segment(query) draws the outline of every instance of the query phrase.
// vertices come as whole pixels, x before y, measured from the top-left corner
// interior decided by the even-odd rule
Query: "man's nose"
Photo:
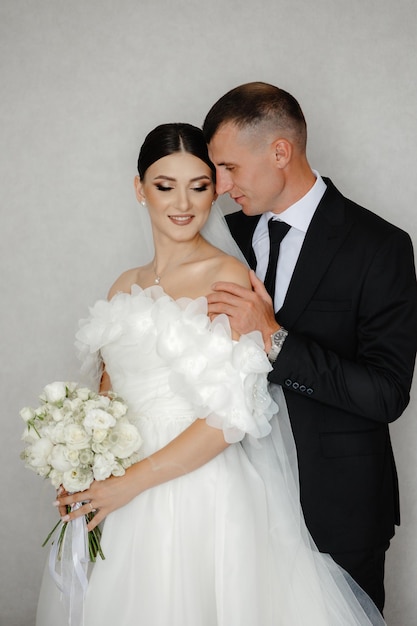
[[[230,176],[227,171],[221,170],[216,170],[216,193],[219,195],[229,192],[233,188],[233,183]]]

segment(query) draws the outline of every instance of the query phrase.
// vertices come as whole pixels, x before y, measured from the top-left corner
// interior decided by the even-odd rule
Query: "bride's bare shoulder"
[[[236,258],[222,252],[217,258],[217,261],[215,269],[215,280],[218,281],[233,282],[249,288],[251,287],[249,275],[249,268]]]
[[[111,287],[108,293],[108,297],[109,301],[114,295],[121,292],[126,293],[130,293],[131,289],[134,284],[140,284],[140,277],[142,268],[132,268],[122,273],[116,280]]]

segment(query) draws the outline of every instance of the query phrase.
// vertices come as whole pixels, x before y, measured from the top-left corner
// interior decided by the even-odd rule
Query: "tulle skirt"
[[[246,438],[243,443],[234,444],[198,470],[142,493],[126,506],[110,514],[105,521],[102,542],[105,560],[98,560],[92,571],[84,607],[84,626],[264,626],[359,626],[384,624],[382,617],[369,599],[329,557],[318,553],[305,527],[299,504],[295,449],[284,406],[272,422],[272,434],[256,442]],[[38,609],[37,626],[60,626],[68,623],[57,598],[59,594],[45,578]],[[187,423],[172,425],[169,434],[154,420],[139,425],[149,453],[163,445],[176,434],[174,429],[187,427]],[[282,404],[281,392],[276,391],[276,400]]]

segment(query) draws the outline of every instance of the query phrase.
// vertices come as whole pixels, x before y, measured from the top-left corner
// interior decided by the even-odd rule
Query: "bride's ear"
[[[143,186],[141,181],[138,175],[136,175],[134,179],[134,185],[136,197],[139,203],[143,204],[145,202],[145,198],[143,192]]]

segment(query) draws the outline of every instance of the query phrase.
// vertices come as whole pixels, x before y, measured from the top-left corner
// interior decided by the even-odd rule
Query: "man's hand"
[[[211,285],[214,292],[208,295],[208,312],[211,318],[222,313],[228,315],[232,329],[240,335],[259,330],[262,334],[266,350],[268,353],[271,347],[270,335],[280,328],[275,318],[272,301],[262,282],[256,276],[254,271],[250,269],[250,278],[253,290],[238,285],[230,282],[218,282]]]

